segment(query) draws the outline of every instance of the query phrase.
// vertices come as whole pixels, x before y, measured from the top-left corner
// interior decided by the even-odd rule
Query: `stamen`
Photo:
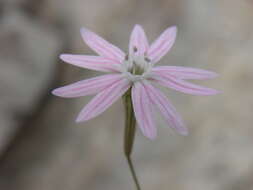
[[[150,58],[146,57],[144,58],[146,62],[151,62]]]
[[[125,59],[123,62],[124,64],[122,65],[123,71],[129,73],[131,80],[135,80],[134,81],[142,79],[148,72],[149,74],[150,67],[152,67],[151,63],[150,65],[151,59],[147,57],[147,52],[144,53],[144,55],[138,55],[135,53],[139,51],[138,50],[136,46],[133,46],[132,48],[132,52],[129,53],[131,54],[127,54],[125,55]]]

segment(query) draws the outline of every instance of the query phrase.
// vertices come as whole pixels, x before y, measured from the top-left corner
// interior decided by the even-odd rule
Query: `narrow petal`
[[[149,59],[151,59],[153,63],[155,63],[157,62],[170,50],[174,43],[176,38],[177,31],[177,27],[175,26],[174,26],[166,29],[158,38],[158,39],[153,42],[149,49],[147,54]]]
[[[88,46],[100,55],[104,57],[109,58],[120,61],[124,60],[125,56],[125,54],[117,47],[108,42],[101,37],[96,34],[95,33],[84,28],[81,29],[81,34],[84,40]]]
[[[193,84],[177,78],[171,76],[163,75],[159,74],[161,75],[154,75],[150,77],[159,84],[164,86],[187,94],[196,95],[214,95],[220,93],[217,90],[208,88]]]
[[[79,122],[88,120],[93,118],[97,116],[103,112],[109,107],[118,99],[129,89],[130,85],[129,81],[125,79],[123,79],[115,83],[98,94],[84,107],[77,118],[76,122]]]
[[[159,109],[161,113],[164,117],[170,127],[176,130],[179,134],[183,135],[187,135],[188,133],[188,131],[184,124],[182,119],[180,115],[164,94],[158,89],[157,89],[147,82],[145,82],[144,85],[153,105],[154,105]]]
[[[151,139],[153,139],[155,138],[157,134],[156,129],[153,118],[152,113],[150,102],[145,89],[143,85],[139,82],[135,83],[132,89],[132,96],[133,106],[137,122],[141,130],[144,135],[145,136]]]
[[[143,27],[139,25],[135,25],[135,26],[131,34],[130,39],[129,50],[130,54],[133,54],[135,50],[134,51],[135,47],[137,50],[136,54],[139,55],[144,55],[144,53],[146,53],[148,49],[148,41],[145,33]]]
[[[53,94],[57,96],[68,98],[78,97],[95,94],[103,90],[116,82],[120,81],[123,77],[121,74],[107,74],[109,75],[104,75],[97,77],[80,81],[63,87],[58,88],[52,91]]]
[[[183,67],[177,66],[160,66],[152,68],[152,72],[156,73],[158,75],[162,74],[170,76],[173,76],[179,79],[198,79],[202,80],[205,79],[209,79],[214,78],[218,76],[219,75],[213,72],[200,69]]]
[[[61,59],[66,62],[76,66],[92,70],[107,72],[114,72],[119,70],[119,68],[120,62],[118,61],[113,60],[109,58],[106,58],[98,56],[94,56],[78,55],[67,54],[64,54],[60,55],[60,59]]]

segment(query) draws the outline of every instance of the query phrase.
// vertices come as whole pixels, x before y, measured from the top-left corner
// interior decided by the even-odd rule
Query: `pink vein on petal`
[[[52,91],[53,94],[57,96],[68,98],[78,97],[95,94],[97,93],[116,82],[122,79],[124,77],[120,74],[107,74],[109,75],[104,75],[88,79],[84,80],[65,86],[58,88]]]
[[[174,107],[163,93],[158,89],[157,89],[147,82],[145,82],[144,85],[149,96],[153,104],[154,105],[158,108],[168,123],[170,127],[176,130],[179,134],[183,135],[187,135],[188,133],[188,131],[181,117],[178,113]]]
[[[119,69],[120,62],[109,58],[106,58],[98,56],[77,55],[70,54],[61,54],[60,57],[62,60],[73,65],[88,69],[99,71],[107,72],[118,71]]]
[[[156,129],[153,118],[152,113],[150,102],[144,87],[143,86],[140,82],[136,82],[132,88],[132,98],[134,110],[137,122],[143,134],[150,139],[155,139],[155,138],[157,134]]]
[[[180,79],[176,79],[175,77],[159,74],[161,75],[151,75],[150,78],[154,80],[159,84],[164,86],[187,94],[196,95],[206,95],[204,96],[210,95],[214,95],[220,93],[220,92],[214,89],[204,87],[190,83]]]
[[[173,76],[180,79],[201,79],[201,80],[205,79],[209,79],[217,77],[219,75],[214,72],[209,71],[201,69],[192,68],[176,66],[160,66],[152,68],[152,72],[157,74],[158,75],[162,74],[170,76]]]
[[[123,79],[115,83],[109,87],[105,89],[96,95],[83,109],[80,113],[76,120],[76,122],[79,122],[88,120],[93,118],[97,116],[103,112],[109,107],[118,99],[129,89],[130,85],[129,81],[125,79]]]
[[[174,26],[166,29],[151,45],[148,51],[147,56],[155,63],[159,61],[172,47],[175,41],[177,32],[177,28],[178,27]]]
[[[125,54],[124,52],[123,52],[117,47],[107,41],[93,32],[85,28],[82,28],[81,31],[82,36],[87,45],[100,55],[104,57],[105,57],[120,61],[124,60]]]
[[[138,48],[137,49],[137,55],[144,55],[144,54],[148,49],[148,41],[145,33],[143,27],[139,25],[135,25],[135,26],[132,32],[130,37],[129,50],[130,54],[134,53],[133,52],[134,47]]]

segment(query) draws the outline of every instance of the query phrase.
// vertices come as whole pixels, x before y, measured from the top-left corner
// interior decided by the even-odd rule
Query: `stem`
[[[135,183],[136,187],[137,190],[141,190],[136,174],[134,168],[133,163],[132,165],[131,155],[133,147],[135,135],[136,125],[136,120],[134,114],[131,96],[131,89],[129,89],[126,93],[123,98],[125,107],[125,125],[124,144],[124,150],[131,173]]]
[[[127,157],[128,164],[133,178],[135,183],[136,187],[137,190],[141,190],[137,177],[135,172],[134,167],[132,163],[132,161],[130,157],[131,156]]]

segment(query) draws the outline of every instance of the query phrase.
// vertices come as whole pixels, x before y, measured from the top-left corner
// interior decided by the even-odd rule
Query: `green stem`
[[[134,167],[133,165],[130,157],[127,157],[127,159],[131,173],[135,183],[136,187],[137,190],[141,190],[137,177],[135,172]]]
[[[124,150],[131,173],[135,183],[136,187],[137,190],[141,190],[136,174],[134,168],[133,163],[132,165],[131,155],[133,147],[135,135],[136,125],[136,120],[134,114],[131,96],[131,89],[129,89],[126,93],[123,98],[125,107],[125,126],[124,145]]]

